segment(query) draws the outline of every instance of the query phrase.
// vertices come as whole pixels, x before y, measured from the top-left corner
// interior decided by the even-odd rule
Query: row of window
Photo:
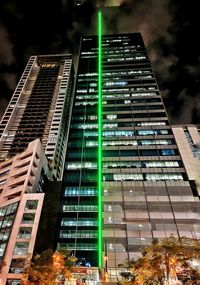
[[[121,104],[135,104],[135,108],[137,104],[138,106],[137,107],[141,106],[141,104],[146,104],[149,106],[151,105],[147,103],[162,103],[161,98],[156,95],[156,97],[146,98],[138,98],[130,99],[126,97],[130,97],[130,94],[117,94],[117,101],[112,100],[102,101],[103,102],[101,103],[106,102],[109,104],[116,104],[114,103]],[[77,96],[75,105],[80,104],[86,103],[89,104],[97,103],[98,99],[98,96],[96,95],[87,95],[83,96]],[[104,98],[102,99],[109,99],[110,95],[106,95],[102,97]],[[125,100],[121,100],[123,99],[119,97],[124,97],[127,99]],[[116,94],[113,95],[116,97]],[[91,100],[88,100],[89,99]]]
[[[151,97],[158,96],[159,94],[155,92],[144,92],[124,93],[120,93],[116,92],[118,93],[108,94],[103,94],[103,99],[122,98],[129,98],[134,97],[132,98],[139,97]],[[98,95],[96,94],[92,94],[90,95],[86,94],[76,95],[76,99],[97,99],[98,97]],[[86,93],[88,92],[83,92]],[[138,99],[141,100],[143,99]],[[135,98],[134,100],[136,100]],[[133,102],[134,104],[134,101]]]
[[[65,197],[78,196],[96,196],[98,195],[98,191],[97,188],[93,187],[66,187],[64,191],[64,195]]]
[[[94,205],[63,205],[63,207],[62,211],[65,212],[77,212],[75,211],[82,212],[97,212],[98,210],[98,206]]]
[[[97,231],[93,230],[81,230],[73,231],[61,230],[60,233],[60,238],[97,238],[98,234]]]
[[[184,175],[179,173],[172,174],[166,173],[154,173],[136,174],[130,174],[125,173],[121,174],[104,174],[103,177],[103,181],[166,181],[171,180],[175,181],[180,180],[184,181]]]
[[[175,144],[174,140],[170,139],[166,140],[156,139],[158,140],[117,140],[119,141],[113,140],[103,141],[102,145],[106,147],[107,146],[133,146],[152,145],[170,145]],[[86,147],[98,147],[98,142],[96,141],[86,141],[85,144]],[[75,141],[74,144],[72,141],[69,146],[72,148],[79,147],[82,145],[81,142],[79,142]]]
[[[132,104],[132,100],[122,100],[114,101],[108,100],[110,101],[102,101],[102,104],[105,105],[115,105],[116,102],[118,104],[115,106],[116,110],[124,110],[126,106],[124,105],[129,105],[128,107],[129,109],[127,110],[132,110],[134,111],[139,110],[143,111],[144,110],[157,110],[164,109],[163,105],[162,104],[158,105],[137,105],[130,105]],[[98,104],[98,102],[93,100],[89,100],[85,101],[79,101],[75,103],[75,106],[94,106]],[[106,108],[104,107],[103,107],[104,109]],[[134,104],[134,99],[133,102]]]
[[[160,139],[156,140],[128,140],[108,141],[103,141],[102,145],[105,146],[129,146],[134,145],[132,146],[141,145],[170,145],[175,144],[174,140],[170,139],[167,139],[163,140]]]
[[[102,134],[103,137],[126,137],[139,136],[156,135],[166,135],[171,133],[171,130],[165,129],[162,129],[158,130],[139,130],[135,131],[131,130],[125,130],[107,131],[103,131]],[[85,137],[96,137],[98,136],[98,132],[92,131],[85,131],[84,134]],[[81,136],[81,132],[79,135]],[[78,137],[78,134],[77,135]]]
[[[123,76],[139,74],[148,74],[153,72],[149,69],[144,69],[144,68],[142,69],[136,68],[133,70],[117,71],[113,71],[107,72],[109,71],[104,71],[102,72],[102,76],[105,77],[109,76],[112,77],[121,76],[121,75]],[[97,77],[98,75],[98,73],[96,72],[91,72],[89,73],[79,73],[78,77]]]
[[[95,244],[89,243],[67,243],[66,245],[65,243],[65,248],[68,250],[76,250],[91,251],[95,251],[93,250],[97,251],[98,249],[98,245],[96,242]]]
[[[90,226],[94,227],[98,226],[98,223],[97,219],[91,218],[86,219],[82,218],[78,219],[67,218],[63,218],[61,221],[61,225],[62,227],[67,226]]]
[[[180,167],[181,165],[180,161],[136,161],[130,160],[132,161],[119,161],[103,162],[103,168],[166,168]],[[71,170],[81,169],[84,168],[93,169],[97,169],[97,163],[91,162],[78,162],[72,161],[74,162],[68,162],[66,168],[66,169]]]
[[[108,89],[110,88],[104,89],[102,89],[103,97],[104,99],[104,94],[116,92],[131,92],[131,96],[133,97],[137,96],[142,97],[154,96],[159,95],[155,92],[143,92],[143,90],[148,90],[145,88],[140,87],[136,88],[132,88],[128,87],[130,88],[114,88]],[[97,88],[93,88],[89,87],[91,88],[80,89],[82,88],[76,90],[76,93],[79,94],[93,93],[97,93]],[[134,92],[137,91],[136,93]],[[149,87],[148,89],[150,89]]]
[[[161,156],[173,156],[178,155],[178,153],[177,149],[129,149],[112,150],[114,149],[110,150],[103,150],[103,156],[104,158],[109,157],[113,158],[114,157],[122,157],[120,158],[127,157],[139,157],[152,156],[156,157]],[[69,151],[67,155],[67,159],[71,159],[80,160],[83,158],[87,161],[91,159],[93,160],[97,158],[97,150],[95,149],[91,149],[89,150],[85,150],[83,151],[79,150],[73,151]]]
[[[1,207],[0,210],[0,217],[3,216],[9,215],[16,212],[16,211],[18,204],[19,203],[15,203],[11,204],[7,206]]]
[[[102,125],[103,129],[114,129],[126,127],[133,127],[133,125],[132,121],[128,121],[126,122],[122,122],[104,123]],[[71,125],[71,128],[74,129],[98,129],[98,124],[96,123],[88,123],[84,122],[86,123],[75,123]],[[157,134],[158,131],[152,130],[151,132],[146,130],[145,131],[145,132],[151,135]],[[138,133],[140,136],[142,132],[142,130],[139,130]]]
[[[149,149],[127,150],[122,149],[119,154],[119,150],[104,150],[103,152],[103,156],[106,157],[115,157],[137,156],[173,156],[178,155],[178,153],[177,149]],[[87,154],[86,152],[86,156],[87,158]]]
[[[104,173],[103,176],[103,181],[115,182],[120,181],[182,181],[186,180],[186,178],[184,174],[180,173]],[[78,183],[80,179],[83,185],[91,182],[96,183],[97,181],[97,175],[96,173],[92,173],[85,175],[83,175],[81,179],[79,173],[71,172],[64,178],[64,182],[67,183],[73,184]]]

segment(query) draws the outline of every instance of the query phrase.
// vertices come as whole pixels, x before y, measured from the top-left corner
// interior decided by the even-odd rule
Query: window
[[[129,181],[142,181],[143,179],[143,175],[141,174],[106,174],[104,175],[103,176],[103,180],[106,181],[124,181],[122,180]]]
[[[25,207],[25,208],[30,210],[31,209],[37,209],[38,201],[39,200],[27,200]]]
[[[117,119],[117,115],[115,114],[111,114],[113,115],[106,115],[106,118],[109,120],[113,120]]]
[[[24,224],[33,224],[34,222],[35,214],[31,213],[24,213],[22,219],[21,223]]]
[[[65,194],[63,195],[71,197],[72,196],[97,196],[98,193],[96,188],[88,187],[89,188],[85,187],[86,188],[80,187],[81,188],[77,187],[67,187],[65,190]]]
[[[164,150],[159,150],[161,151],[161,155],[166,156],[171,156],[175,155],[175,151],[172,149],[162,149]]]
[[[28,244],[29,246],[28,242],[17,242],[14,249],[14,255],[26,255],[28,252]]]
[[[67,169],[73,170],[85,168],[88,169],[96,169],[97,167],[97,163],[89,162],[69,162],[67,165]]]
[[[73,221],[73,219],[63,218],[61,222],[61,226],[87,226],[85,227],[90,226],[98,226],[98,222],[97,219],[90,218],[86,219],[82,218],[78,219],[74,219]]]
[[[178,173],[176,174],[146,174],[146,180],[158,181],[163,180],[184,180],[183,177],[183,175]]]
[[[20,227],[19,232],[17,238],[24,238],[22,239],[26,238],[27,238],[27,239],[31,237],[32,228],[30,227]]]
[[[74,212],[78,211],[79,212],[97,212],[98,210],[98,206],[94,205],[63,205],[63,212]]]

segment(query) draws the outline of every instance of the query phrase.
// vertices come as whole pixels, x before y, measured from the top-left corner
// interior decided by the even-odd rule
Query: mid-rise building
[[[154,74],[151,67],[142,38],[139,33],[131,34],[107,35],[101,36],[101,27],[99,27],[99,36],[83,37],[81,44],[73,110],[70,128],[63,180],[63,187],[58,226],[57,247],[70,249],[79,260],[82,265],[98,266],[109,271],[110,276],[116,273],[116,269],[127,267],[130,261],[140,256],[140,249],[151,244],[154,238],[161,239],[172,234],[176,237],[184,236],[196,238],[200,237],[200,206],[198,197],[194,196],[170,125]]]
[[[25,150],[30,142],[39,138],[49,162],[50,169],[55,180],[60,180],[62,176],[64,160],[66,150],[67,134],[67,128],[69,117],[69,110],[71,107],[71,97],[73,78],[72,58],[70,54],[64,55],[57,55],[31,56],[9,103],[0,123],[0,162]]]
[[[48,175],[48,166],[46,158],[39,139],[28,144],[28,147],[22,152],[5,161],[0,164],[0,259],[1,265],[0,280],[2,285],[7,284],[18,284],[22,276],[24,264],[27,258],[32,256],[35,244],[36,237],[41,214],[44,197],[43,188]]]

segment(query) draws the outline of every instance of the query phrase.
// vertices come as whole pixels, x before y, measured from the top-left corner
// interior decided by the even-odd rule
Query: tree
[[[71,276],[71,270],[73,265],[76,260],[75,258],[70,256],[68,251],[62,250],[54,253],[52,250],[48,249],[41,253],[34,256],[31,260],[27,259],[25,268],[24,272],[24,276],[22,284],[27,285],[35,284],[44,285],[52,285],[57,284],[57,282],[60,278],[69,279]]]
[[[165,283],[170,284],[171,281],[177,279],[177,274],[178,272],[181,276],[181,272],[185,271],[189,274],[193,271],[192,264],[192,260],[200,258],[200,241],[196,239],[186,238],[188,237],[176,238],[172,236],[165,238],[159,242],[158,240],[154,240],[151,246],[145,248],[142,252],[142,257],[137,260],[132,262],[131,269],[136,275],[135,283],[139,282],[140,283],[148,285],[162,285]]]

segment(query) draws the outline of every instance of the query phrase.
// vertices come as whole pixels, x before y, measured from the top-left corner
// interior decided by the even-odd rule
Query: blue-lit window
[[[162,155],[165,156],[171,156],[175,155],[175,151],[172,149],[162,149],[161,152]]]
[[[155,133],[155,131],[153,130],[138,130],[138,135],[154,135]]]
[[[97,196],[98,192],[96,188],[88,187],[82,188],[84,187],[69,187],[65,188],[65,194],[63,195],[71,197],[72,196]]]

